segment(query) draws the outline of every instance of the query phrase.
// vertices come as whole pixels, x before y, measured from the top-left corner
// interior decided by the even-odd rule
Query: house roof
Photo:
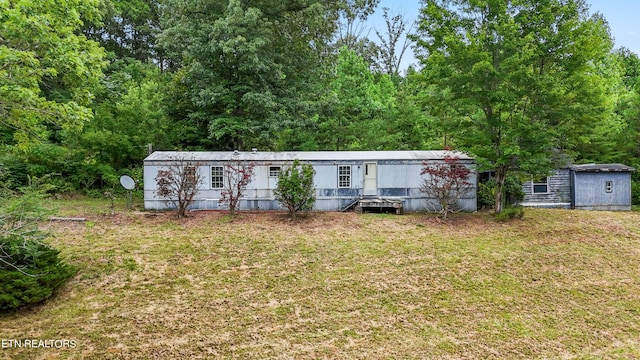
[[[364,161],[385,160],[436,160],[443,159],[446,155],[458,157],[461,160],[474,160],[469,155],[459,152],[441,150],[435,151],[421,151],[324,151],[302,152],[235,152],[231,151],[221,152],[189,152],[157,151],[145,158],[144,162],[159,161],[170,161],[176,159],[186,159],[192,161],[228,161],[234,159],[236,155],[240,160],[267,161],[292,161],[296,159],[303,161],[326,161],[337,160],[341,161],[346,160]]]
[[[576,172],[631,172],[636,170],[632,167],[621,164],[583,164],[581,165],[574,165],[570,166],[570,169]]]

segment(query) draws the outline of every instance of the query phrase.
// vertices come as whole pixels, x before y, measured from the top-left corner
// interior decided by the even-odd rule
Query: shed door
[[[363,195],[377,195],[377,163],[364,163],[364,184]]]

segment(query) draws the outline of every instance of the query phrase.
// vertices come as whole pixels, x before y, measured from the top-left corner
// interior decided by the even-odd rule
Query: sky
[[[590,7],[590,13],[600,12],[609,23],[612,36],[615,42],[614,48],[624,47],[640,55],[640,11],[640,0],[586,0]],[[400,14],[411,23],[418,18],[418,10],[421,5],[421,0],[380,0],[378,9],[374,15],[368,21],[369,26],[383,33],[386,27],[382,15],[382,8],[385,7],[389,8],[391,14]],[[413,56],[413,52],[408,50],[403,61],[402,69],[413,63],[417,63],[417,61]],[[376,39],[375,31],[370,31],[370,38]]]

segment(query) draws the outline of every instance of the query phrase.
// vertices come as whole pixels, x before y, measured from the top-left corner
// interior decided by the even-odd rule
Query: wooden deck
[[[391,199],[377,198],[375,199],[360,199],[355,209],[355,213],[362,213],[368,210],[374,210],[381,211],[387,209],[395,211],[395,213],[399,215],[403,214],[403,204],[402,200],[398,199]]]

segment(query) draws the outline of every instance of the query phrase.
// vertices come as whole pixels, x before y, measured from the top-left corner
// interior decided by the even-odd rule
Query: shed
[[[636,169],[622,164],[587,164],[583,165],[574,165],[553,171],[549,177],[533,178],[522,185],[525,195],[523,206],[546,207],[579,209],[588,210],[631,210],[631,173]]]
[[[631,210],[631,173],[636,169],[622,164],[588,164],[586,165],[575,165],[571,167],[572,203],[572,208],[588,210]]]
[[[460,159],[460,163],[472,169],[471,183],[476,184],[476,161],[464,153],[445,151],[329,151],[307,152],[174,152],[159,151],[151,154],[144,161],[144,204],[146,209],[159,210],[168,209],[172,206],[171,202],[157,194],[156,178],[159,170],[164,169],[176,159],[184,159],[196,164],[196,169],[203,180],[191,206],[190,210],[202,210],[225,209],[224,204],[220,203],[222,188],[221,171],[226,163],[235,159],[254,162],[255,166],[253,178],[239,204],[240,210],[279,210],[283,209],[273,196],[279,170],[289,165],[296,159],[312,165],[316,172],[314,179],[316,191],[316,201],[314,210],[327,211],[343,210],[350,205],[357,204],[359,199],[383,199],[395,204],[400,202],[404,211],[438,210],[437,204],[434,199],[429,199],[419,190],[422,179],[421,170],[424,162],[444,162],[445,156],[454,156]],[[475,186],[458,206],[465,211],[475,211],[477,207],[476,190]]]

